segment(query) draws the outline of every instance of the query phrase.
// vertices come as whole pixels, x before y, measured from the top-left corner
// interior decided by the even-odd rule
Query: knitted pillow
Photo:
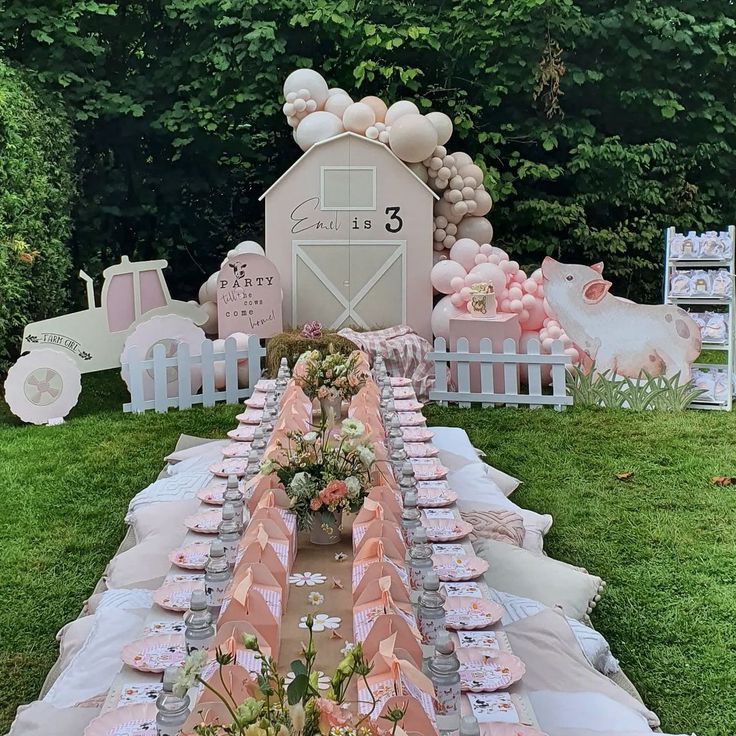
[[[519,547],[523,545],[525,532],[524,521],[520,515],[510,510],[498,508],[475,511],[461,511],[463,520],[473,525],[473,529],[476,537],[492,539]]]

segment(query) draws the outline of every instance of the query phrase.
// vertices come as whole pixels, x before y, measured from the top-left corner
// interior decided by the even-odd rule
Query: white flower
[[[194,685],[196,678],[201,672],[207,660],[208,655],[206,650],[196,650],[188,655],[179,671],[176,681],[173,688],[175,694],[179,697],[183,697],[190,688]]]
[[[355,643],[349,642],[347,640],[341,650],[341,655],[346,656],[356,647]]]
[[[366,446],[360,446],[356,448],[356,452],[359,458],[364,465],[369,466],[372,464],[375,459],[375,455],[372,449]]]
[[[308,586],[310,587],[321,584],[326,583],[326,576],[320,573],[306,572],[302,573],[294,573],[289,576],[289,583],[296,585],[298,587]]]
[[[308,594],[308,599],[311,605],[316,606],[321,605],[324,601],[324,596],[317,592],[312,592]]]
[[[313,618],[313,626],[312,628],[314,632],[320,632],[329,629],[338,629],[342,621],[340,617],[332,617],[327,614],[321,613],[315,615]],[[307,615],[300,618],[299,628],[303,629],[307,629]]]
[[[318,436],[317,432],[311,431],[303,435],[303,441],[310,444],[316,442]]]
[[[353,497],[357,496],[361,490],[361,485],[359,480],[353,476],[349,476],[344,481],[346,485],[348,496]]]
[[[319,690],[327,690],[330,686],[330,678],[322,670],[312,673],[317,675],[317,686]],[[287,686],[296,678],[295,672],[291,671],[284,676],[284,681]]]
[[[260,473],[263,475],[269,475],[273,472],[275,467],[274,462],[270,459],[265,459],[260,466]]]
[[[360,437],[365,433],[365,426],[359,420],[348,418],[343,420],[341,426],[342,434],[347,437],[351,437],[355,438]]]

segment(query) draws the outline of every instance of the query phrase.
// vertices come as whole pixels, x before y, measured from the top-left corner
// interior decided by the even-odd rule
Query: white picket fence
[[[266,352],[257,336],[250,335],[245,349],[238,349],[235,338],[229,336],[225,341],[224,350],[215,351],[212,340],[203,340],[200,355],[191,355],[189,344],[179,342],[175,356],[167,357],[165,345],[161,344],[154,345],[152,358],[146,359],[139,355],[137,349],[130,349],[128,362],[123,365],[123,370],[128,372],[131,401],[123,405],[123,411],[141,413],[153,408],[156,412],[164,413],[170,408],[187,409],[199,404],[210,407],[221,401],[234,405],[251,395],[262,373],[264,356]],[[248,360],[248,387],[239,387],[238,361]],[[215,388],[215,363],[224,362],[225,376],[224,389]],[[192,387],[193,367],[195,373],[201,372],[201,393]],[[153,384],[153,398],[146,398],[144,383]],[[174,379],[168,372],[175,369]]]
[[[490,338],[483,338],[479,343],[479,351],[470,352],[468,338],[458,339],[455,351],[448,351],[445,338],[437,337],[434,343],[434,350],[426,356],[435,364],[435,387],[429,394],[430,399],[444,405],[450,402],[457,402],[461,407],[468,408],[473,402],[480,403],[485,407],[493,405],[504,405],[515,407],[527,405],[537,409],[549,404],[559,411],[572,404],[573,399],[566,390],[566,366],[571,363],[571,358],[564,353],[564,347],[560,341],[554,341],[551,347],[551,354],[541,354],[539,341],[535,339],[529,340],[525,353],[518,353],[516,342],[508,337],[503,344],[503,352],[494,352]],[[542,390],[542,366],[549,366],[551,375],[551,393],[544,394]],[[498,393],[495,389],[494,369],[501,365],[503,376],[503,391]],[[527,393],[520,393],[519,368],[522,364],[527,369]],[[448,383],[448,367],[456,379],[457,390],[450,390]],[[471,382],[471,365],[480,368]],[[470,391],[473,382],[480,391]]]

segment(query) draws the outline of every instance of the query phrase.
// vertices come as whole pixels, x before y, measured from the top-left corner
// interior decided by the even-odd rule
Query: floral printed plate
[[[449,598],[445,603],[446,616],[445,621],[447,629],[460,630],[468,630],[484,628],[492,625],[500,621],[504,613],[503,607],[492,601],[483,599],[460,597]]]
[[[221,449],[222,453],[225,458],[247,458],[250,452],[251,445],[249,442],[235,441]]]
[[[409,412],[406,411],[402,412],[397,412],[397,418],[398,416],[400,426],[404,427],[409,426],[417,426],[425,423],[425,418],[421,412]]]
[[[203,586],[202,582],[196,581],[191,582],[182,582],[165,585],[153,592],[153,601],[164,609],[177,612],[188,611],[192,593],[196,590],[203,590]]]
[[[217,534],[219,524],[222,520],[222,512],[218,509],[211,509],[195,514],[191,515],[185,518],[184,523],[187,528],[195,532],[205,534]]]
[[[236,416],[236,419],[241,423],[251,425],[259,425],[263,416],[263,409],[246,408],[246,411]]]
[[[157,709],[154,703],[149,704],[137,704],[124,706],[107,712],[92,720],[85,729],[83,736],[153,736],[157,733],[156,722]]]
[[[161,673],[168,667],[180,667],[186,657],[186,648],[184,636],[179,634],[171,635],[149,636],[130,643],[123,647],[121,656],[124,663],[133,668],[142,672]]]
[[[249,398],[244,401],[244,405],[249,408],[262,409],[265,407],[267,394],[264,392],[257,391]]]
[[[255,435],[256,426],[251,424],[241,424],[236,428],[228,432],[227,435],[230,439],[240,442],[251,442]]]
[[[430,480],[439,480],[445,478],[449,471],[449,469],[437,462],[428,461],[426,462],[412,462],[412,468],[417,481]]]
[[[394,387],[404,387],[413,385],[411,379],[407,377],[403,377],[391,376],[389,380],[390,380],[390,385]]]
[[[395,410],[398,412],[420,412],[425,405],[414,399],[400,399],[394,401]]]
[[[419,490],[417,502],[420,508],[435,508],[452,505],[458,498],[456,493],[447,489],[424,488]]]
[[[203,570],[209,557],[210,544],[206,542],[193,542],[172,551],[169,555],[169,561],[178,567],[191,570]]]
[[[416,400],[416,397],[414,389],[412,386],[404,386],[400,387],[393,387],[393,394],[394,400]]]
[[[245,475],[247,466],[247,460],[240,458],[229,458],[231,459],[226,459],[219,463],[215,463],[209,466],[208,470],[216,476],[221,477],[226,477],[230,475],[235,475],[238,477],[242,477]]]
[[[209,505],[222,506],[224,502],[224,493],[226,489],[226,480],[220,480],[209,484],[198,491],[197,496],[200,500]]]
[[[405,442],[426,442],[432,439],[434,433],[425,427],[416,427],[406,426],[401,428],[402,437]]]
[[[473,692],[491,692],[504,689],[521,679],[525,673],[525,666],[521,659],[512,654],[495,650],[488,650],[473,648],[460,648],[457,653],[461,663],[460,672],[461,690]]]
[[[405,443],[404,448],[408,457],[411,458],[419,458],[436,457],[439,453],[439,449],[430,443],[422,442],[416,443]]]
[[[265,379],[261,378],[263,379],[259,379],[255,386],[254,390],[258,392],[262,392],[266,393],[276,387],[276,379]]]
[[[474,555],[459,556],[453,555],[432,555],[433,567],[441,581],[464,581],[476,579],[482,575],[488,570],[489,566],[488,562]]]
[[[470,523],[460,520],[433,519],[425,521],[424,525],[426,529],[428,541],[433,542],[437,542],[456,541],[464,538],[474,530]]]

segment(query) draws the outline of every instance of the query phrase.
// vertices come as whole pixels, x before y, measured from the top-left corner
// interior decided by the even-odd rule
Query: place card
[[[491,649],[500,651],[502,647],[498,632],[492,631],[457,631],[456,633],[459,643],[459,648],[478,648]]]
[[[177,572],[175,573],[169,573],[164,580],[163,585],[175,583],[204,582],[204,573],[189,573],[191,574]]]
[[[494,722],[511,723],[520,723],[520,717],[511,697],[508,693],[468,693],[467,697],[471,707],[473,714],[479,723],[490,723]]]
[[[454,510],[445,508],[426,508],[422,512],[427,519],[455,519],[456,517]]]
[[[416,486],[418,491],[423,490],[432,490],[449,491],[450,489],[448,482],[445,480],[420,480],[422,481],[417,481]]]
[[[162,689],[162,683],[148,683],[144,684],[124,684],[120,690],[120,695],[116,707],[139,703],[146,703],[155,702]]]
[[[483,598],[483,594],[477,582],[445,582],[441,584],[441,588],[445,593],[447,597],[462,597]]]
[[[460,544],[447,543],[431,544],[432,553],[437,555],[444,554],[456,556],[467,556],[470,554],[464,545]]]
[[[144,637],[157,635],[163,635],[183,633],[186,627],[183,619],[181,620],[172,620],[153,622],[149,624],[144,628],[143,635]]]

